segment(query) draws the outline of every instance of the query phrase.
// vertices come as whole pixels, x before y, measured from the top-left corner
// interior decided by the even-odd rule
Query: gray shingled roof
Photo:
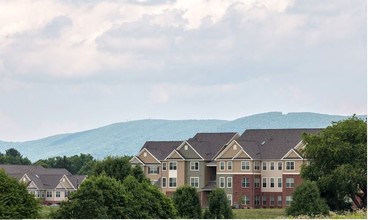
[[[80,184],[86,177],[85,175],[71,175],[70,172],[63,168],[45,168],[41,166],[25,165],[0,165],[0,169],[4,169],[7,174],[19,180],[25,173],[36,185],[40,190],[47,189],[54,189],[59,183],[61,179],[65,174],[75,187],[77,187],[77,177]]]
[[[237,141],[250,156],[254,159],[281,159],[287,152],[298,144],[302,139],[302,133],[314,134],[318,133],[323,129],[251,129],[245,131],[239,138]]]
[[[181,141],[147,141],[143,146],[140,151],[145,148],[159,160],[163,160],[175,149],[183,142]]]
[[[188,139],[188,143],[201,155],[203,159],[208,160],[212,160],[215,155],[237,134],[236,132],[230,132],[226,133],[198,133],[192,138]]]

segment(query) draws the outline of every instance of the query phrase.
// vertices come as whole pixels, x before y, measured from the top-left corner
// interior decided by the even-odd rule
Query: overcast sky
[[[0,140],[11,141],[20,141],[94,128],[112,123],[141,119],[226,119],[230,120],[249,115],[271,111],[294,112],[313,112],[344,115],[367,114],[367,0],[361,0],[192,0],[167,1],[163,0],[54,0],[0,0]]]

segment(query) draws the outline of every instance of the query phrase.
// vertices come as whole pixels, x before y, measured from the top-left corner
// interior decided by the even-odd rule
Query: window
[[[286,206],[290,206],[292,199],[292,197],[290,196],[286,196]]]
[[[262,162],[262,170],[267,170],[267,162]]]
[[[255,178],[254,181],[254,187],[256,188],[260,188],[260,178]]]
[[[286,178],[286,188],[294,188],[294,178]]]
[[[220,163],[220,170],[223,171],[225,170],[225,163],[226,162],[222,161]]]
[[[230,205],[232,205],[232,194],[227,194],[227,198]]]
[[[166,171],[167,169],[167,162],[163,162],[162,165],[162,171]]]
[[[167,186],[167,178],[166,177],[162,177],[162,188],[166,188]]]
[[[254,205],[260,205],[260,196],[258,195],[257,194],[254,198]]]
[[[188,146],[186,144],[184,147],[184,150],[188,150]]]
[[[274,166],[275,163],[274,162],[270,162],[270,170],[274,170],[275,168],[275,164]]]
[[[241,169],[242,171],[246,170],[250,170],[250,165],[249,161],[242,161],[241,164]]]
[[[274,206],[274,196],[272,195],[270,195],[270,206]]]
[[[282,169],[283,162],[282,164],[282,162],[278,162],[278,170],[281,171]]]
[[[232,170],[232,161],[228,161],[227,164],[227,170],[230,171]]]
[[[47,191],[46,194],[47,199],[48,198],[52,197],[52,191]]]
[[[267,198],[264,194],[264,196],[262,196],[262,205],[265,205],[263,206],[267,205]]]
[[[147,152],[144,152],[143,155],[145,157],[147,157]]]
[[[255,161],[254,164],[254,170],[255,170],[259,171],[260,169],[260,162],[259,161]]]
[[[232,188],[232,177],[227,177],[227,188]]]
[[[65,191],[65,197],[69,197],[70,193],[70,191]]]
[[[169,187],[171,188],[175,188],[177,183],[176,182],[176,178],[169,178]]]
[[[295,162],[293,161],[287,161],[286,164],[286,170],[294,170],[295,166]]]
[[[241,185],[242,183],[242,188],[249,188],[250,186],[250,181],[249,177],[244,177],[243,176],[242,181]]]
[[[277,204],[278,206],[282,206],[282,196],[278,196],[277,199]]]
[[[262,179],[262,187],[265,188],[267,187],[267,178],[265,177],[263,178]]]
[[[278,177],[278,188],[282,188],[282,178],[280,177]]]
[[[45,192],[43,191],[41,191],[41,198],[45,198]]]
[[[148,174],[151,175],[155,175],[159,174],[159,167],[157,166],[148,166]]]
[[[246,195],[244,197],[243,204],[245,205],[249,205],[250,203],[250,197]]]
[[[190,162],[190,170],[193,171],[198,171],[199,169],[199,162]]]
[[[56,197],[60,197],[60,191],[56,191]]]
[[[199,186],[199,177],[190,177],[190,185],[193,187],[198,188]]]
[[[219,180],[219,186],[220,188],[224,188],[225,186],[225,177],[221,177],[219,178],[220,182]]]
[[[237,150],[237,145],[234,144],[233,146],[233,150]]]
[[[169,165],[169,170],[177,170],[177,162],[170,162]]]
[[[270,180],[270,187],[273,188],[275,187],[275,182],[273,177],[271,177]]]

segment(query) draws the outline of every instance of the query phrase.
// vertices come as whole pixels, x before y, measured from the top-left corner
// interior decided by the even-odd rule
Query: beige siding
[[[185,161],[178,161],[177,174],[177,187],[183,186],[185,183]]]
[[[150,174],[149,176],[148,171],[148,166],[145,166],[144,168],[144,172],[145,176],[151,180],[151,181],[155,181],[159,179],[161,176],[161,174],[159,173],[160,174],[153,174],[155,175]],[[161,171],[161,167],[159,167],[159,172],[162,172]]]
[[[155,163],[159,163],[148,151],[144,150],[138,155],[138,156],[140,160],[147,164],[147,163],[150,164]],[[146,152],[146,156],[144,156],[145,154]]]
[[[285,159],[292,158],[290,159],[300,158],[294,151],[292,151],[283,159]]]
[[[240,159],[250,159],[250,158],[243,150],[239,155],[234,158],[235,159],[239,158]]]
[[[225,151],[224,154],[220,155],[222,156],[218,158],[221,159],[227,159],[232,158],[242,149],[236,144],[231,144],[233,145],[229,145],[224,151]],[[236,149],[234,150],[233,146],[236,146]]]
[[[301,165],[306,162],[302,160],[285,160],[284,159],[283,164],[284,168],[283,166],[284,173],[300,173],[301,169]],[[286,170],[286,161],[294,161],[295,163],[295,169],[293,170]]]

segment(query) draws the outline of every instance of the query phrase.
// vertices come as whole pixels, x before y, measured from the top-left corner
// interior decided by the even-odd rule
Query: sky
[[[230,120],[254,114],[272,111],[291,112],[312,112],[341,115],[366,114],[367,110],[367,0],[271,0],[54,0],[0,0],[0,141],[25,141],[62,133],[67,133],[96,128],[113,123],[144,119],[221,119]]]

